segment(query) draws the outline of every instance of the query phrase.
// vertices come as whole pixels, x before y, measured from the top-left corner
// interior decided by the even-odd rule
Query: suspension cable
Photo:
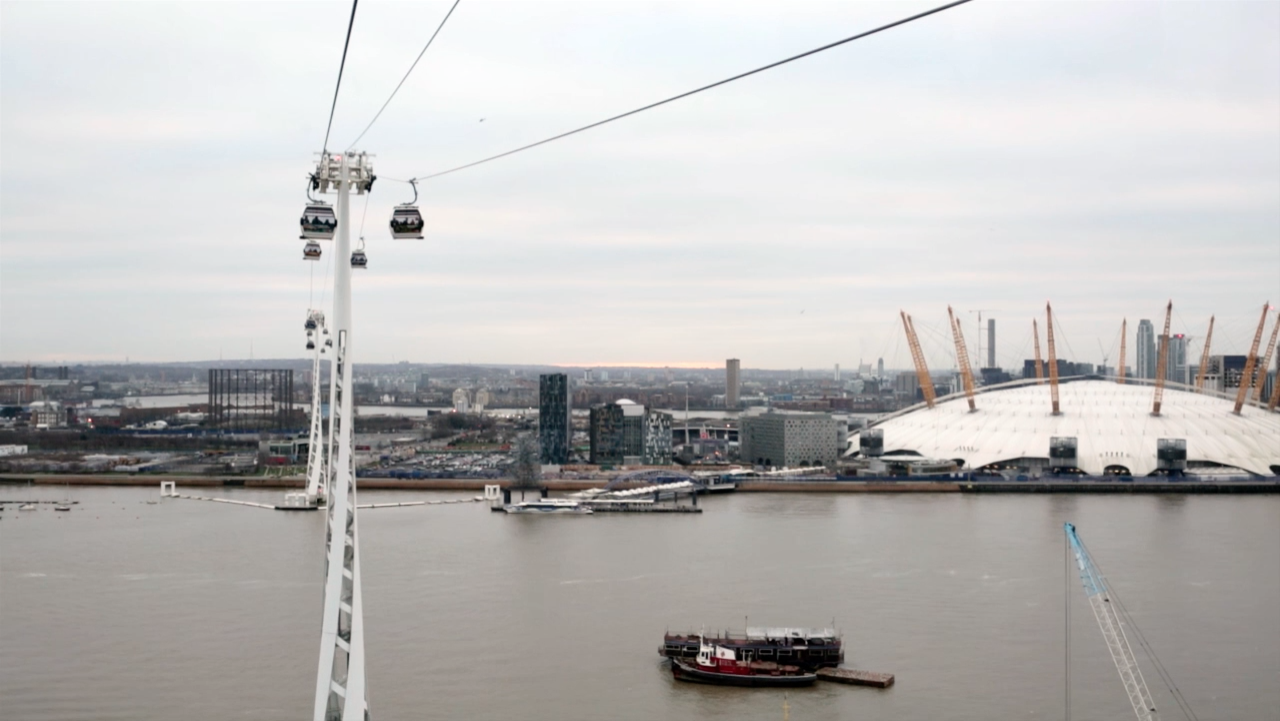
[[[372,127],[396,95],[398,91],[407,79],[441,30],[461,0],[455,1],[414,61],[390,95],[366,127],[347,148],[348,152],[357,144]]]
[[[828,44],[733,76],[581,127],[483,159],[445,170],[417,177],[418,181],[435,178],[486,163],[524,151],[652,109],[806,57],[924,18],[967,3],[972,0],[955,0],[955,1]]]
[[[335,111],[347,54],[356,12],[358,0],[353,0],[350,18],[345,41],[336,85],[324,142],[322,148],[322,154],[327,154],[327,144],[332,126]]]
[[[1089,557],[1102,580],[1108,596],[1120,614],[1122,622],[1132,630],[1141,647],[1155,668],[1161,680],[1173,696],[1180,709],[1189,721],[1198,721],[1198,717],[1192,709],[1179,688],[1124,604],[1115,588],[1110,582],[1083,541],[1079,542]]]

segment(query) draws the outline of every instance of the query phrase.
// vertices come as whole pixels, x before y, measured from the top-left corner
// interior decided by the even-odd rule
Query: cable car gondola
[[[314,317],[309,315],[307,319],[304,324],[304,330],[311,331],[316,329],[317,325],[316,321]]]
[[[325,202],[311,197],[311,191],[318,188],[319,182],[313,174],[309,180],[307,194],[309,202],[305,208],[300,220],[301,230],[300,239],[333,240],[337,226],[337,220],[332,206]]]
[[[304,260],[318,261],[320,259],[322,252],[319,243],[313,240],[309,240],[304,247],[303,252]]]
[[[367,269],[367,257],[363,250],[357,250],[352,253],[351,260],[351,265],[353,269]]]
[[[398,205],[394,208],[390,223],[390,227],[393,239],[423,239],[423,231],[425,224],[416,204],[418,197],[415,180],[408,181],[414,190],[414,200],[409,203]]]
[[[315,349],[315,345],[313,341],[309,339],[308,340],[306,344],[306,349],[309,350],[313,350]]]

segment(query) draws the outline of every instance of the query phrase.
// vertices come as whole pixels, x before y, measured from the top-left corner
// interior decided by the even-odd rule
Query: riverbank
[[[981,482],[886,480],[849,481],[746,479],[737,482],[737,491],[745,492],[848,493],[938,493],[1023,494],[1032,493],[1179,494],[1280,494],[1280,478],[1221,481],[1169,481],[1165,479],[1138,479],[1120,482],[1056,479]],[[101,486],[149,487],[172,481],[180,487],[197,488],[236,487],[270,489],[302,488],[304,477],[260,477],[159,474],[0,474],[0,485]],[[375,490],[442,491],[483,490],[486,485],[510,486],[511,479],[454,478],[406,479],[383,478],[359,478],[359,488]],[[549,491],[571,492],[605,487],[611,479],[548,479],[543,482]]]

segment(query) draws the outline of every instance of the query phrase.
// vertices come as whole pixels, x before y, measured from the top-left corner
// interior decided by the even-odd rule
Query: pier
[[[894,684],[895,678],[893,674],[873,672],[839,667],[837,668],[822,668],[817,671],[817,676],[821,680],[844,684],[868,686],[879,688],[888,688]]]

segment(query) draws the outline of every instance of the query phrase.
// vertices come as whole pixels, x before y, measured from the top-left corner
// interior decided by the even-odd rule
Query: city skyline
[[[1175,332],[1188,334],[1193,358],[1208,317],[1216,313],[1215,352],[1246,353],[1261,302],[1280,298],[1280,72],[1279,7],[1253,4],[974,4],[508,160],[419,184],[428,241],[391,242],[385,225],[392,206],[412,196],[402,179],[483,157],[927,8],[924,4],[769,5],[564,5],[464,4],[361,147],[374,153],[379,176],[364,221],[370,268],[355,280],[358,362],[490,362],[592,366],[713,366],[732,356],[754,367],[845,368],[882,357],[894,368],[911,365],[896,311],[913,314],[931,367],[948,364],[945,306],[954,304],[972,347],[982,333],[969,309],[997,309],[1000,367],[1018,367],[1030,353],[1030,322],[1052,300],[1073,359],[1099,363],[1124,319],[1155,318],[1172,296]],[[6,101],[0,111],[0,358],[15,363],[304,356],[302,322],[309,306],[324,306],[331,246],[318,264],[301,261],[296,224],[304,200],[302,172],[322,139],[336,52],[315,53],[311,38],[346,26],[346,9],[335,5],[131,5],[7,4],[0,45]],[[407,7],[371,5],[355,23],[352,59],[334,120],[334,147],[346,147],[368,121],[448,7],[434,3]],[[592,32],[559,32],[566,17]]]

